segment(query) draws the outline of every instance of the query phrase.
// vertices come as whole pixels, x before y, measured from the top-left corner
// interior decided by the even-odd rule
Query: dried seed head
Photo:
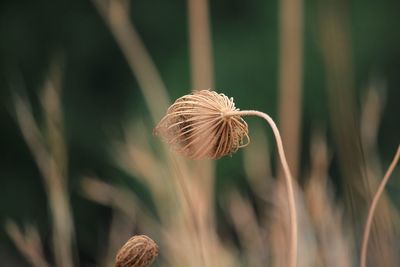
[[[175,148],[179,152],[188,157],[194,159],[208,158],[217,159],[223,156],[232,154],[238,150],[238,148],[245,146],[249,143],[248,128],[247,123],[238,115],[225,115],[230,112],[239,111],[234,105],[233,98],[229,98],[223,94],[219,94],[213,91],[205,90],[201,90],[177,99],[174,104],[170,106],[165,116],[156,127],[154,132]]]
[[[146,267],[150,265],[154,260],[158,254],[158,246],[153,240],[148,237],[144,235],[138,235],[134,236],[127,241],[118,252],[116,258],[116,267]]]

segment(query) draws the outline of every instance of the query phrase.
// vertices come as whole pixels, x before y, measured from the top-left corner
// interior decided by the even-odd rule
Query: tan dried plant
[[[183,155],[193,159],[201,159],[206,158],[217,159],[223,156],[232,154],[242,147],[248,145],[250,141],[247,123],[243,120],[242,116],[257,116],[262,118],[268,122],[272,129],[275,136],[278,152],[283,168],[285,175],[290,217],[290,229],[291,239],[289,253],[289,267],[296,267],[297,251],[297,218],[293,186],[293,179],[289,169],[283,146],[282,140],[278,129],[275,123],[270,116],[262,112],[253,110],[248,110],[242,111],[235,107],[233,98],[229,98],[223,94],[208,90],[201,90],[177,99],[169,108],[166,115],[162,119],[155,128],[154,133],[159,136],[176,150]]]
[[[115,267],[148,267],[154,260],[157,257],[159,250],[158,246],[152,239],[145,235],[136,235],[129,239],[121,248],[118,252],[116,258],[116,262]]]
[[[400,159],[400,144],[397,149],[393,159],[382,180],[379,185],[378,189],[374,195],[370,206],[368,211],[366,223],[365,224],[361,246],[360,259],[360,267],[367,267],[367,255],[368,243],[372,225],[373,221],[373,217],[379,201],[384,191],[386,185],[388,181],[396,166]]]
[[[174,104],[170,106],[165,117],[159,123],[155,129],[155,133],[160,136],[182,154],[190,158],[195,159],[209,158],[216,159],[234,153],[240,148],[245,146],[249,143],[248,128],[247,124],[239,115],[229,116],[221,116],[225,113],[239,111],[235,106],[232,98],[229,98],[223,94],[219,94],[213,91],[203,90],[182,97],[176,100]]]

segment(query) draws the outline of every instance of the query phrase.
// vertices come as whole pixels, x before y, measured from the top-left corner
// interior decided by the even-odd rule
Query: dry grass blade
[[[280,0],[280,48],[279,81],[280,85],[279,90],[279,124],[283,139],[286,145],[288,160],[293,176],[297,178],[299,161],[299,146],[301,129],[302,105],[302,88],[303,62],[303,0]],[[283,175],[281,167],[278,166],[278,178]]]
[[[385,102],[385,94],[386,90],[385,81],[373,75],[367,86],[367,90],[363,99],[362,106],[362,111],[360,121],[361,139],[364,151],[364,157],[366,162],[367,180],[369,185],[369,189],[366,196],[366,201],[365,205],[368,206],[372,199],[374,193],[374,188],[378,188],[381,176],[383,177],[381,160],[378,156],[378,134],[380,130],[380,125],[383,114]],[[382,267],[398,266],[400,262],[400,258],[396,249],[397,234],[400,221],[397,209],[390,199],[387,193],[383,192],[377,205],[374,217],[374,222],[371,227],[371,240],[368,245],[368,261],[371,266],[378,265]]]
[[[59,96],[60,92],[60,77],[57,72],[53,71],[44,88],[42,98],[42,109],[46,118],[46,130],[41,130],[34,119],[28,100],[14,94],[14,100],[17,122],[23,137],[30,150],[42,176],[47,194],[51,212],[53,227],[53,242],[55,258],[58,266],[63,267],[73,267],[73,260],[74,228],[67,189],[66,158],[65,149],[62,125],[63,125]]]
[[[360,121],[361,134],[363,145],[367,151],[372,150],[376,147],[377,140],[379,127],[382,118],[386,100],[386,96],[385,94],[386,88],[385,81],[382,80],[374,76],[369,83],[363,100],[363,104]],[[376,154],[374,150],[368,154]]]
[[[124,132],[124,138],[115,144],[115,147],[112,152],[113,153],[118,165],[139,180],[144,183],[151,192],[156,201],[164,202],[163,199],[167,198],[170,193],[171,187],[169,179],[165,179],[168,167],[159,157],[156,153],[153,152],[151,145],[147,137],[152,134],[150,129],[149,131],[144,122],[140,121],[129,127],[128,126]]]
[[[164,84],[158,71],[134,26],[130,20],[128,12],[125,7],[123,1],[119,0],[92,0],[104,20],[108,25],[123,53],[133,73],[137,79],[147,105],[154,121],[156,121],[161,117],[164,110],[167,109],[169,102],[169,97]]]
[[[189,27],[190,47],[191,70],[192,82],[192,87],[198,90],[201,89],[212,88],[214,83],[211,45],[211,38],[209,22],[208,0],[188,0]]]
[[[211,35],[209,1],[207,0],[188,0],[187,5],[190,60],[191,82],[192,92],[196,90],[205,89],[214,87],[214,67],[212,53],[212,39]],[[207,248],[217,246],[212,238],[215,230],[211,226],[214,222],[214,196],[215,174],[215,163],[210,160],[196,161],[191,167],[194,181],[190,186],[195,188],[194,192],[199,192],[197,199],[199,208],[195,214],[199,230],[198,231],[203,237],[199,238],[201,242],[202,249],[204,254],[206,249],[208,250],[208,255],[204,256],[205,260],[205,266],[210,266],[212,249]]]
[[[331,127],[333,131],[333,137],[337,154],[339,167],[342,174],[342,180],[345,197],[346,218],[351,222],[350,226],[352,230],[353,239],[357,239],[357,233],[361,226],[359,218],[363,215],[361,211],[366,199],[368,199],[370,192],[366,170],[363,147],[361,145],[359,124],[357,110],[357,105],[355,91],[352,45],[350,37],[350,31],[349,9],[345,2],[327,1],[320,1],[318,12],[318,26],[321,49],[324,62],[326,80],[327,96],[328,101]]]
[[[327,145],[322,133],[318,132],[312,136],[310,155],[311,159],[311,168],[308,181],[305,185],[305,196],[311,220],[315,229],[317,257],[317,266],[331,267],[335,266],[348,267],[352,266],[351,250],[352,252],[351,242],[346,238],[346,234],[343,222],[342,212],[335,204],[328,179],[329,157]]]
[[[42,243],[39,235],[36,228],[31,225],[24,235],[21,231],[18,226],[12,221],[7,221],[5,225],[5,229],[7,233],[17,248],[25,257],[30,264],[35,267],[50,267],[45,258],[42,249]]]
[[[252,133],[252,140],[253,145],[248,146],[243,152],[244,168],[250,186],[252,190],[260,199],[264,200],[264,202],[268,202],[269,200],[267,192],[269,192],[272,185],[272,176],[270,163],[269,148],[267,138],[263,129],[260,124],[258,124],[253,126]]]
[[[268,230],[267,235],[267,240],[271,250],[270,265],[275,267],[288,266],[292,261],[289,250],[293,239],[292,234],[291,215],[289,205],[287,198],[287,187],[284,180],[278,179],[271,185],[269,199],[270,208],[267,215],[268,216],[264,222],[264,227]],[[296,239],[299,245],[296,248],[299,257],[295,258],[295,266],[304,267],[315,266],[316,252],[316,248],[314,230],[310,221],[309,215],[305,204],[304,195],[296,183],[294,187],[296,206],[296,227],[298,230]]]
[[[369,210],[367,219],[364,231],[363,236],[361,247],[360,260],[360,266],[362,267],[366,267],[366,262],[368,243],[370,232],[370,231],[375,210],[379,200],[390,177],[390,176],[394,170],[400,158],[400,144],[397,149],[396,153],[390,165],[381,182],[375,195],[374,196]]]
[[[245,258],[246,266],[260,267],[266,264],[268,256],[267,252],[268,250],[265,243],[265,231],[259,225],[255,211],[248,200],[244,199],[238,192],[233,192],[227,200],[226,209],[229,214],[235,228],[235,231],[238,235],[243,254]]]
[[[95,178],[88,177],[84,177],[81,184],[84,196],[96,203],[106,206],[110,207],[119,211],[128,216],[131,221],[135,222],[141,226],[146,225],[152,229],[157,229],[161,226],[143,209],[140,209],[140,200],[131,192],[125,189],[110,185]],[[142,218],[138,221],[138,217]],[[139,223],[142,221],[143,225]]]

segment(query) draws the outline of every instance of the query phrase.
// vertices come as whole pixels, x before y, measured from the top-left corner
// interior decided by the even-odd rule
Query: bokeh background
[[[307,186],[316,164],[323,169],[321,174],[329,183],[330,205],[340,210],[337,228],[349,227],[345,232],[351,235],[349,266],[356,266],[361,232],[370,198],[393,156],[400,141],[400,19],[398,13],[400,2],[395,0],[375,1],[270,1],[253,0],[247,1],[192,1],[135,0],[112,3],[105,1],[40,1],[2,0],[0,4],[0,148],[0,266],[31,266],[27,257],[22,255],[9,236],[17,226],[23,234],[25,225],[34,225],[41,240],[32,247],[40,247],[50,266],[58,265],[54,237],[54,210],[49,202],[49,190],[31,147],[26,143],[26,136],[36,132],[28,127],[21,131],[24,118],[30,118],[37,123],[45,149],[55,160],[64,193],[69,204],[74,228],[72,260],[74,266],[112,266],[106,252],[111,253],[134,233],[152,233],[161,246],[161,255],[156,266],[177,266],[172,264],[181,261],[181,266],[188,266],[187,262],[165,248],[170,246],[157,231],[142,226],[142,211],[163,225],[159,200],[136,165],[145,165],[150,169],[147,158],[132,158],[140,163],[121,164],[116,150],[129,149],[129,140],[146,141],[157,157],[161,144],[150,132],[162,115],[156,110],[153,114],[144,96],[162,111],[164,98],[147,90],[163,88],[147,69],[147,55],[151,59],[164,84],[171,101],[194,90],[211,88],[234,98],[237,108],[262,110],[274,117],[288,143],[287,153],[299,185],[299,197],[306,199]],[[273,184],[279,171],[273,138],[268,127],[255,119],[249,118],[250,137],[254,137],[249,148],[256,154],[245,155],[244,150],[213,163],[204,162],[211,184],[204,187],[189,183],[189,187],[207,189],[208,209],[213,226],[207,229],[218,235],[219,246],[233,248],[224,252],[241,261],[235,265],[208,264],[211,266],[269,266],[272,245],[259,246],[266,249],[249,258],[261,258],[254,263],[246,258],[249,254],[234,219],[235,209],[243,215],[240,204],[231,205],[227,199],[237,194],[263,230],[263,214],[270,214],[270,191],[265,191],[266,201],[255,191],[249,176],[262,176]],[[374,244],[388,247],[389,256],[378,251],[369,261],[390,265],[397,261],[399,244],[397,216],[400,188],[398,169],[388,184],[380,221],[375,224]],[[115,205],[101,191],[106,184],[129,192],[137,199],[135,217],[116,227]],[[125,22],[133,23],[136,34],[124,28]],[[195,250],[176,236],[185,250]],[[309,202],[311,206],[319,201],[316,197]],[[331,266],[320,262],[310,266]],[[197,262],[189,266],[207,266]],[[99,190],[96,186],[95,181],[101,181]],[[256,147],[265,148],[261,151],[253,151]],[[393,259],[382,263],[384,257]],[[44,170],[51,163],[44,162]],[[312,225],[326,225],[320,221]]]

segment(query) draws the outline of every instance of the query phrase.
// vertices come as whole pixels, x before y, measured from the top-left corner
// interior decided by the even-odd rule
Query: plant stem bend
[[[251,110],[244,110],[242,111],[237,111],[227,112],[221,115],[224,116],[257,116],[263,118],[271,127],[274,134],[277,146],[278,152],[285,176],[289,209],[290,225],[290,237],[291,239],[289,255],[289,267],[295,267],[297,262],[297,250],[298,234],[297,215],[296,211],[294,190],[293,185],[293,181],[294,181],[289,168],[286,157],[281,136],[277,126],[271,117],[265,113],[259,111]]]
[[[363,237],[361,245],[360,262],[360,267],[366,267],[366,263],[368,243],[370,233],[374,214],[376,208],[379,200],[390,177],[396,165],[400,158],[400,146],[399,144],[395,155],[378,188],[378,189],[374,196],[370,207],[368,213],[366,224],[364,230]]]

